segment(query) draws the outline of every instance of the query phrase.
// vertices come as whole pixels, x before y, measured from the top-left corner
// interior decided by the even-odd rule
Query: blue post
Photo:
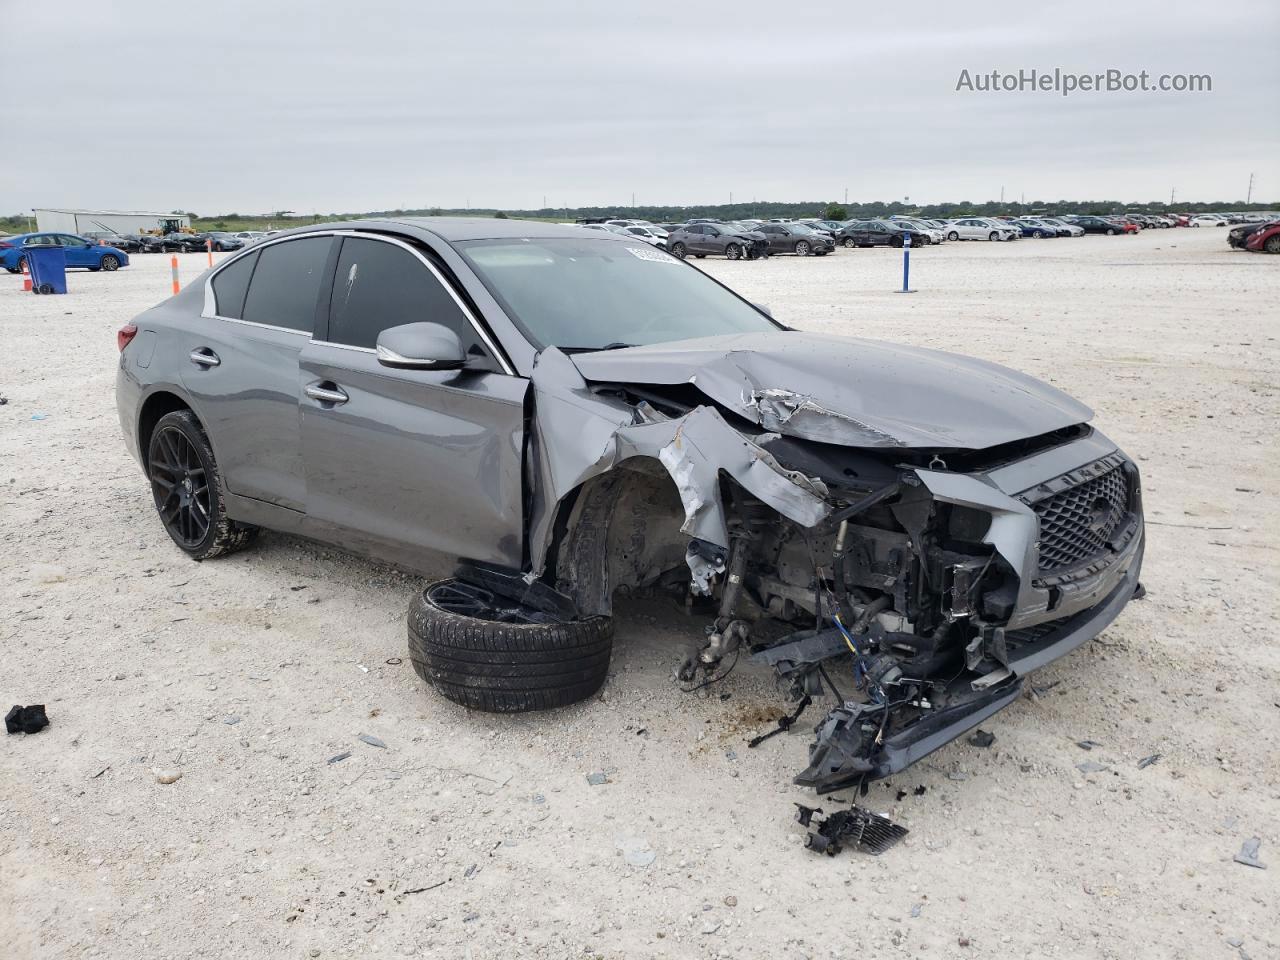
[[[908,293],[913,292],[909,287],[909,262],[911,242],[911,235],[906,233],[903,237],[903,251],[904,255],[903,266],[903,284],[900,293]]]

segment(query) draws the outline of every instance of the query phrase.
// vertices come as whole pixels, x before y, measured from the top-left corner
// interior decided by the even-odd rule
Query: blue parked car
[[[1019,228],[1023,237],[1044,238],[1055,238],[1061,235],[1069,235],[1067,231],[1031,218],[1027,218],[1010,221],[1012,225]]]
[[[22,248],[30,246],[60,246],[66,251],[66,264],[68,268],[78,267],[96,271],[100,270],[113,271],[129,264],[128,254],[118,248],[96,243],[83,237],[71,234],[47,232],[17,235],[0,239],[0,264],[11,273],[21,273],[23,259]]]

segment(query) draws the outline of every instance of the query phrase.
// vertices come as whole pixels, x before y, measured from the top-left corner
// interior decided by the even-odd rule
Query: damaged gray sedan
[[[456,577],[427,585],[408,612],[413,667],[448,698],[477,709],[515,711],[561,706],[591,696],[608,676],[614,596],[652,591],[700,598],[688,608],[706,619],[706,642],[680,668],[686,683],[716,680],[741,656],[771,665],[798,710],[829,688],[841,703],[820,720],[801,783],[825,792],[894,774],[1013,702],[1026,675],[1100,633],[1138,591],[1144,536],[1138,468],[1088,422],[1092,411],[1050,386],[994,364],[924,349],[792,331],[705,274],[650,245],[576,228],[498,220],[403,219],[332,224],[283,233],[232,257],[121,330],[117,398],[126,443],[143,468],[162,524],[179,548],[201,560],[247,545],[260,527],[295,533],[420,569],[455,561]]]

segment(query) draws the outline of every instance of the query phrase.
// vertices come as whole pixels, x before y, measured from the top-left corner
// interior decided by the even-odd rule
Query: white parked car
[[[1072,237],[1076,237],[1083,236],[1085,232],[1083,228],[1060,218],[1052,217],[1040,217],[1034,219],[1065,231]]]
[[[941,228],[934,226],[931,222],[916,218],[894,218],[894,222],[908,224],[925,236],[929,237],[931,244],[941,244],[946,238],[946,232]]]
[[[622,228],[627,234],[638,238],[654,245],[665,248],[668,232],[655,226],[648,226],[630,225]]]
[[[948,221],[945,235],[947,240],[977,240],[1004,241],[1019,238],[1021,234],[1020,229],[1006,222],[990,218],[978,217],[956,219]]]
[[[1227,221],[1223,218],[1217,215],[1197,215],[1190,220],[1189,226],[1195,227],[1210,226],[1227,226]]]

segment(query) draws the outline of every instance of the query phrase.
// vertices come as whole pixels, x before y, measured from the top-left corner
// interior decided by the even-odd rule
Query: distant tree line
[[[198,218],[191,214],[193,229],[243,230],[368,217],[445,216],[491,217],[570,221],[580,218],[605,217],[643,219],[655,222],[682,222],[692,217],[732,219],[802,218],[815,217],[839,220],[895,215],[911,215],[942,219],[966,216],[1045,214],[1108,214],[1121,212],[1162,213],[1172,211],[1184,213],[1217,212],[1280,211],[1280,201],[1248,203],[1239,201],[1181,202],[1170,204],[1160,201],[1126,203],[1114,200],[1036,200],[1025,202],[969,201],[919,205],[901,201],[840,204],[826,201],[786,202],[754,201],[740,203],[678,206],[662,205],[520,209],[431,207],[305,216],[283,210],[265,214],[227,213]],[[0,233],[26,233],[30,219],[24,213],[0,218]]]

